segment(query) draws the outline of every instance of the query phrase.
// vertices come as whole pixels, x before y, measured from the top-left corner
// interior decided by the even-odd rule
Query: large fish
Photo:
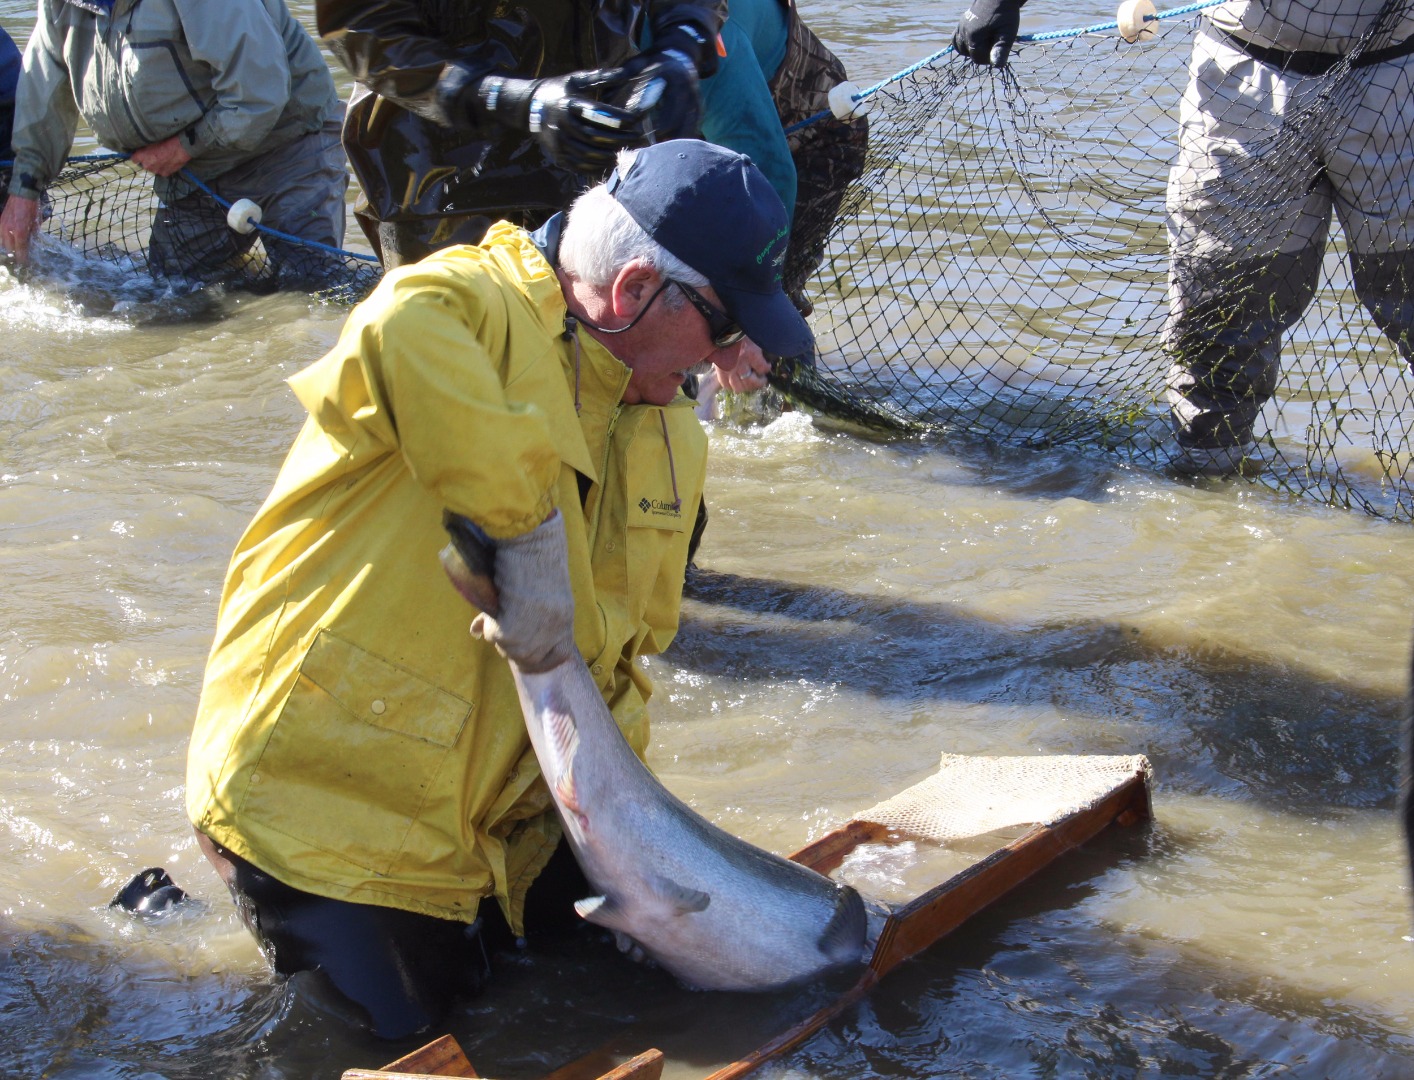
[[[583,918],[614,931],[622,948],[646,955],[689,986],[706,989],[763,991],[778,988],[862,961],[867,926],[866,909],[858,893],[803,866],[753,846],[710,823],[665,789],[633,752],[617,726],[584,662],[577,656],[548,671],[528,674],[511,662],[530,738],[576,859],[598,895],[578,901],[576,909]],[[493,617],[498,605],[491,574],[495,549],[471,523],[448,514],[446,523],[454,541],[442,553],[442,563],[461,593]]]

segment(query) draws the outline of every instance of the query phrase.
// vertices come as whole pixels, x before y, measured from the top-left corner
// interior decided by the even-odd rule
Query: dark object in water
[[[115,895],[108,907],[121,909],[143,917],[153,917],[165,914],[178,905],[190,899],[187,893],[177,886],[163,867],[152,867],[144,870],[137,875]]]
[[[1404,715],[1402,722],[1402,757],[1398,805],[1407,855],[1406,870],[1414,882],[1414,656],[1411,656],[1411,679],[1406,697]]]
[[[804,357],[774,358],[767,379],[768,385],[788,401],[835,421],[853,425],[866,431],[907,435],[920,433],[926,425],[859,391],[852,390],[836,379],[822,376],[812,354]]]

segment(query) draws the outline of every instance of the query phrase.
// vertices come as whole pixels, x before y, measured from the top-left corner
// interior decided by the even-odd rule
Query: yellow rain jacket
[[[620,404],[630,371],[587,334],[565,335],[566,309],[555,273],[524,232],[501,222],[479,247],[454,247],[392,273],[351,315],[334,350],[289,381],[309,415],[264,505],[240,540],[228,570],[189,754],[186,805],[195,827],[286,884],[314,894],[470,922],[484,896],[495,895],[518,933],[525,892],[560,837],[505,660],[467,631],[474,613],[439,567],[444,507],[460,513],[501,539],[526,533],[558,506],[565,518],[578,647],[635,751],[646,750],[649,681],[634,658],[666,649],[677,628],[688,541],[705,475],[706,439],[686,397],[667,407]]]

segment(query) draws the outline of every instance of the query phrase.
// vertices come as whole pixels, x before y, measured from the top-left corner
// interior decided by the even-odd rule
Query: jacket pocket
[[[270,828],[378,874],[388,874],[431,790],[455,782],[447,762],[472,710],[472,704],[414,674],[323,629],[305,654],[296,680],[248,784],[239,813]]]

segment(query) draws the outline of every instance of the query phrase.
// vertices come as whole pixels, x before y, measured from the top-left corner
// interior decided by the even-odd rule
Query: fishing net
[[[878,427],[973,435],[1004,444],[1071,447],[1152,468],[1186,467],[1169,418],[1175,400],[1189,418],[1189,455],[1222,458],[1225,447],[1241,471],[1269,487],[1404,521],[1414,516],[1410,479],[1410,328],[1414,321],[1410,156],[1414,61],[1370,63],[1412,34],[1410,0],[1391,0],[1344,19],[1343,60],[1325,73],[1276,75],[1237,52],[1218,64],[1257,74],[1235,92],[1225,84],[1183,122],[1214,125],[1227,154],[1215,162],[1189,161],[1175,173],[1175,214],[1166,208],[1195,36],[1205,18],[1193,7],[1141,24],[1152,36],[1129,45],[1112,24],[1036,36],[1017,45],[1003,71],[975,66],[948,50],[853,97],[871,107],[867,167],[847,191],[811,291],[821,355],[815,370],[786,371],[776,385],[819,411]],[[1352,136],[1386,151],[1382,164],[1368,168],[1348,159]],[[1373,209],[1361,232],[1355,252],[1342,215],[1360,201]],[[1170,297],[1170,223],[1175,227],[1176,284]]]
[[[1298,43],[1293,69],[1278,55],[1266,67],[1239,53],[1192,58],[1209,3],[1159,14],[1131,45],[1109,24],[1039,35],[1020,43],[1003,71],[978,67],[946,50],[858,95],[869,108],[867,157],[831,222],[796,220],[795,231],[829,238],[809,288],[820,352],[817,366],[780,362],[772,384],[821,414],[875,429],[1028,446],[1064,446],[1150,468],[1241,473],[1270,488],[1404,521],[1414,518],[1410,479],[1410,327],[1414,322],[1413,134],[1414,60],[1386,57],[1414,35],[1414,0],[1354,0],[1340,6],[1339,63],[1323,71],[1304,70],[1312,44]],[[89,259],[162,278],[149,256],[157,206],[146,175],[118,157],[73,162],[51,190],[44,231]],[[367,256],[308,246],[259,228],[195,278],[248,288],[300,287],[334,300],[357,301],[377,283],[379,266]],[[1202,140],[1180,138],[1180,106],[1193,68],[1241,69],[1252,79],[1190,90],[1183,130],[1211,126],[1233,152],[1209,162],[1193,156]],[[1384,156],[1362,171],[1361,154],[1375,144]],[[1177,442],[1170,414],[1176,409],[1184,428]]]
[[[1152,768],[1144,755],[1113,755],[974,756],[943,753],[937,772],[855,817],[901,833],[943,844],[1023,825],[1050,825],[1097,804],[1140,774],[1148,783]]]
[[[309,292],[321,300],[339,303],[356,303],[375,287],[382,273],[374,256],[337,249],[272,230],[256,223],[244,233],[229,225],[230,204],[209,192],[198,193],[196,211],[173,216],[152,191],[152,177],[121,155],[103,154],[71,158],[44,195],[41,232],[36,239],[34,271],[57,276],[88,290],[102,289],[108,278],[123,296],[141,292],[145,283],[173,297],[210,287],[260,292],[288,289]],[[0,163],[0,195],[8,185],[9,162]]]

